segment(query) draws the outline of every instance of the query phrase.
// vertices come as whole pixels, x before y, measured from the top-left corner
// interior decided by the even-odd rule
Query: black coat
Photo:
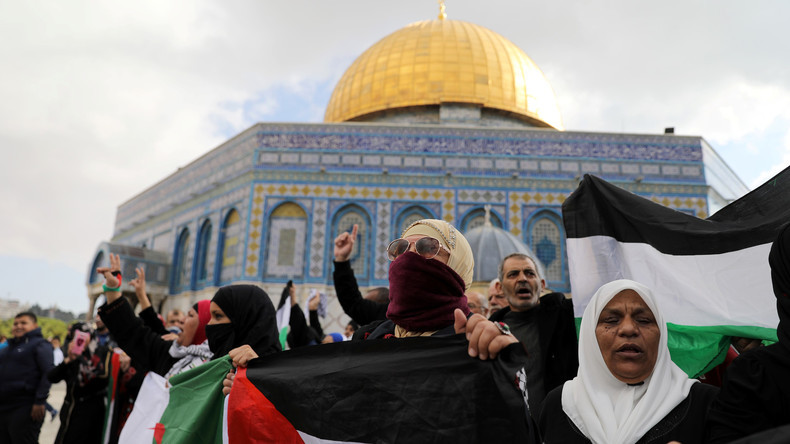
[[[121,349],[130,356],[137,366],[143,367],[160,375],[164,376],[178,359],[173,357],[169,353],[172,342],[163,340],[160,335],[145,325],[141,319],[136,316],[125,298],[121,297],[110,304],[103,305],[99,308],[98,313]]]
[[[349,261],[342,262],[334,262],[334,268],[333,277],[335,289],[338,299],[345,313],[361,326],[369,324],[373,322],[386,319],[388,305],[384,304],[380,304],[370,300],[364,299],[360,291]]]
[[[568,299],[561,293],[551,293],[541,297],[539,305],[532,310],[539,310],[538,322],[539,340],[543,360],[545,393],[549,393],[553,389],[561,385],[566,381],[572,379],[577,375],[578,365],[578,341],[575,324],[572,301]],[[506,307],[492,314],[489,320],[500,323],[510,311],[510,307]]]
[[[708,384],[696,383],[691,386],[689,395],[639,440],[636,444],[662,444],[672,441],[677,441],[687,444],[704,443],[706,438],[705,421],[711,404],[719,389]],[[539,426],[543,442],[547,444],[557,443],[580,444],[592,442],[582,434],[562,409],[561,397],[563,387],[559,387],[548,394],[544,402],[539,421]]]
[[[49,380],[54,383],[65,381],[67,385],[67,391],[60,412],[60,425],[55,443],[101,443],[103,430],[101,425],[105,415],[105,403],[108,387],[108,378],[109,362],[112,352],[106,349],[95,355],[86,352],[80,359],[68,362],[63,362],[51,370],[48,375]],[[78,377],[81,361],[85,362],[92,359],[104,361],[95,363],[102,371],[82,386],[78,383]]]

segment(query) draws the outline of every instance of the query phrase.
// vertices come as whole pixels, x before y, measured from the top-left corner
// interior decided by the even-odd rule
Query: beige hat
[[[468,242],[462,234],[456,230],[454,226],[442,220],[430,219],[422,219],[413,223],[405,230],[401,236],[403,238],[414,235],[421,235],[434,237],[440,241],[443,246],[451,253],[447,265],[452,269],[463,279],[466,289],[470,288],[473,279],[474,261],[472,250]]]

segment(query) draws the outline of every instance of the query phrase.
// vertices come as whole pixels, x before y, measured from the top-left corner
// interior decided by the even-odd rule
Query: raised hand
[[[120,273],[121,267],[119,255],[109,253],[110,267],[97,267],[97,273],[102,274],[105,279],[105,285],[109,288],[119,288],[121,281],[121,277]],[[105,291],[105,296],[107,300],[107,303],[111,303],[118,299],[121,296],[120,289],[113,291]],[[118,272],[118,277],[114,276],[112,272]]]
[[[337,262],[344,262],[349,260],[357,237],[358,229],[358,225],[354,223],[351,233],[343,232],[335,238],[334,245],[334,260]]]
[[[139,303],[142,310],[146,309],[151,306],[150,300],[147,296],[146,289],[145,272],[143,267],[137,267],[135,270],[136,274],[136,278],[131,280],[129,283],[135,290],[136,295]]]

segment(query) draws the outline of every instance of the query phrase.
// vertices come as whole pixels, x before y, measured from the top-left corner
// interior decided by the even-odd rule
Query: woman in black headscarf
[[[211,350],[216,358],[230,353],[235,365],[239,365],[239,359],[244,357],[244,365],[249,359],[274,353],[281,350],[277,328],[274,306],[266,293],[258,287],[251,285],[233,285],[220,288],[211,300],[210,308],[211,318],[206,328],[206,333]]]
[[[741,354],[730,366],[727,370],[722,388],[711,409],[709,416],[710,443],[724,443],[765,430],[775,428],[790,423],[790,352],[790,224],[783,227],[773,244],[769,255],[772,283],[777,302],[779,321],[777,329],[778,343],[769,346],[757,348]]]

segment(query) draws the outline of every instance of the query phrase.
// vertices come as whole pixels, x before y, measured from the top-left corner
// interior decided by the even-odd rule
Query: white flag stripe
[[[304,442],[306,444],[364,444],[350,441],[339,441],[329,440],[318,438],[303,432],[296,430]]]
[[[658,297],[667,322],[680,325],[697,326],[729,325],[734,326],[757,326],[775,329],[778,323],[769,267],[767,259],[771,243],[722,254],[691,256],[666,255],[647,244],[633,243],[621,243],[609,236],[591,236],[583,238],[572,238],[567,240],[568,257],[575,316],[580,318],[590,299],[600,286],[613,280],[625,278],[634,280],[650,287]]]
[[[148,372],[138,394],[133,410],[123,428],[119,440],[119,444],[152,444],[154,437],[154,428],[161,418],[169,402],[169,385],[163,377],[152,372]]]

